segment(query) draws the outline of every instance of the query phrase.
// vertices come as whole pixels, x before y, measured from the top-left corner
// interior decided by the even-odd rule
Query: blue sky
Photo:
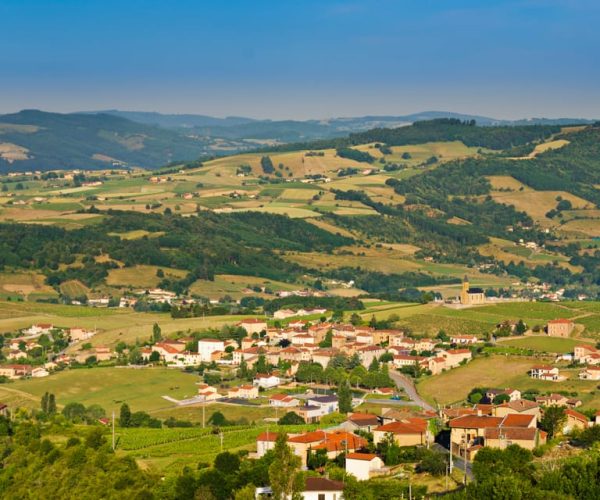
[[[370,114],[402,114],[425,110],[447,110],[507,118],[542,116],[600,117],[600,0],[361,0],[351,1],[303,0],[222,0],[218,1],[138,0],[0,0],[0,113],[29,108],[63,111],[116,108],[132,110],[299,119]]]

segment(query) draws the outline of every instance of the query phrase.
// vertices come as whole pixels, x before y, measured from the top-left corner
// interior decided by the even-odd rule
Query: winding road
[[[425,410],[436,411],[436,409],[419,396],[415,386],[411,379],[404,375],[394,370],[390,370],[389,374],[392,379],[396,384],[399,387],[403,388],[405,393],[413,404],[422,408]]]

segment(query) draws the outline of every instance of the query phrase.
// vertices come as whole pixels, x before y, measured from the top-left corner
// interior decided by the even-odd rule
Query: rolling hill
[[[1,177],[0,226],[5,223],[38,224],[63,228],[59,243],[48,242],[49,247],[29,249],[27,254],[53,255],[54,263],[50,268],[47,257],[23,268],[14,255],[3,262],[13,273],[39,272],[52,280],[57,291],[78,280],[91,289],[108,290],[118,287],[123,273],[139,273],[144,282],[158,283],[157,267],[165,267],[166,285],[213,297],[223,289],[239,296],[248,284],[271,280],[305,286],[320,280],[337,294],[391,294],[410,286],[453,294],[462,275],[469,274],[478,285],[495,288],[510,287],[512,283],[543,281],[572,295],[600,296],[600,253],[596,252],[600,230],[600,173],[600,127],[560,127],[555,125],[482,127],[454,119],[438,119],[396,129],[376,129],[340,138],[275,147],[147,172],[86,172],[76,180],[64,175]],[[97,266],[80,261],[64,262],[55,253],[77,253],[64,235],[74,230],[102,244]],[[289,245],[287,234],[301,229],[297,242],[308,241],[311,228],[324,239],[324,232],[334,237],[335,244],[312,248]],[[254,226],[234,236],[228,225],[259,215],[272,217],[252,219]],[[194,247],[197,252],[172,260],[178,248]],[[174,241],[170,235],[184,225],[195,241],[182,234]],[[21,286],[14,277],[7,278],[6,294]],[[279,233],[262,234],[260,224],[272,225]],[[196,218],[212,222],[208,225],[183,223]]]
[[[0,171],[14,171],[83,168],[106,168],[114,164],[150,168],[155,168],[175,160],[183,160],[196,158],[208,152],[207,141],[191,138],[174,131],[150,125],[146,125],[108,114],[89,115],[48,113],[36,110],[26,110],[18,113],[0,116]]]

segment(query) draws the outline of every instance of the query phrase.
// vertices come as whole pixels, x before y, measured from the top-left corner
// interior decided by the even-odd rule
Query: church
[[[468,278],[466,275],[463,280],[461,293],[460,297],[460,301],[462,305],[478,305],[483,304],[487,301],[483,289],[470,287],[469,284]]]

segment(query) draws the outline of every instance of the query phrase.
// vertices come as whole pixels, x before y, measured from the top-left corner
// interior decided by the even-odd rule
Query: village
[[[435,377],[469,363],[480,356],[485,340],[474,335],[464,334],[432,338],[415,336],[399,329],[378,329],[374,326],[331,321],[325,308],[282,309],[275,312],[272,319],[253,317],[242,319],[234,327],[243,334],[236,338],[186,336],[175,338],[162,338],[157,324],[154,338],[141,348],[139,362],[132,364],[123,357],[131,348],[114,349],[89,343],[98,331],[77,327],[62,329],[50,324],[35,324],[11,338],[5,336],[3,354],[6,362],[0,365],[0,376],[8,380],[45,377],[65,369],[114,363],[142,367],[160,366],[186,370],[200,368],[203,376],[193,397],[175,403],[200,409],[204,413],[215,403],[239,407],[266,406],[275,409],[275,418],[264,419],[274,425],[311,424],[314,430],[288,433],[288,444],[300,458],[304,468],[313,468],[317,454],[321,460],[335,460],[343,453],[345,471],[360,480],[392,474],[395,463],[389,447],[417,447],[432,450],[449,460],[448,473],[452,472],[452,456],[469,476],[468,465],[484,447],[503,449],[515,444],[532,451],[544,446],[550,437],[580,432],[600,424],[600,411],[593,415],[578,412],[582,401],[563,392],[525,393],[523,388],[487,388],[478,392],[474,389],[462,405],[435,407],[415,394],[413,380],[419,377]],[[531,379],[558,383],[565,379],[559,366],[578,366],[580,380],[600,381],[600,350],[587,342],[574,347],[573,352],[559,354],[553,363],[534,365],[527,374]],[[546,338],[569,338],[575,326],[571,319],[548,320],[543,333]],[[256,437],[256,448],[251,457],[259,459],[275,445],[278,433],[266,431]],[[336,482],[322,477],[320,487],[334,488]],[[518,329],[518,321],[510,321],[499,328]],[[43,354],[46,362],[27,364]],[[368,402],[375,402],[380,405],[369,410]],[[274,326],[274,321],[285,322],[285,326]]]

